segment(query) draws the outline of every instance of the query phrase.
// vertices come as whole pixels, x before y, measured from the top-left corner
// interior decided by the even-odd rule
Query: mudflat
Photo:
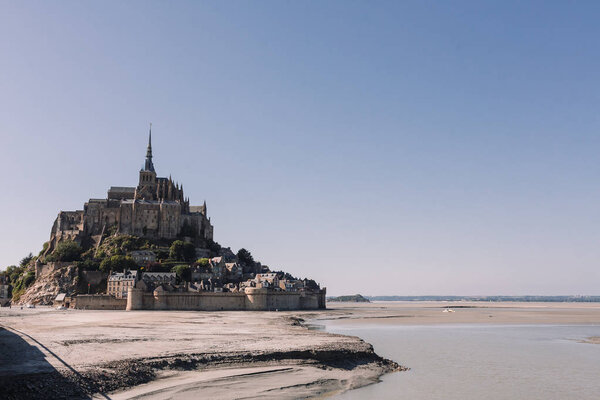
[[[210,398],[214,399],[259,398],[281,399],[318,396],[340,392],[375,382],[384,373],[402,369],[399,365],[376,355],[371,345],[358,338],[332,334],[308,329],[302,324],[304,319],[320,317],[328,312],[246,312],[112,311],[54,310],[50,308],[22,309],[0,309],[0,398],[87,398],[92,397],[117,399],[134,398]]]
[[[341,392],[376,382],[383,373],[403,370],[402,360],[386,360],[374,353],[371,345],[358,338],[307,329],[306,324],[318,324],[322,319],[337,324],[404,324],[408,325],[455,324],[600,324],[600,303],[582,303],[377,302],[373,303],[328,303],[328,310],[305,312],[252,312],[112,311],[57,310],[49,308],[23,309],[0,309],[0,398],[66,398],[155,399],[174,398],[249,399],[253,398],[280,399],[321,397]],[[594,336],[589,342],[599,342]]]
[[[600,324],[600,303],[570,302],[555,303],[551,302],[425,302],[384,302],[362,303],[328,303],[327,315],[317,317],[316,319],[334,320],[334,324],[388,324],[399,325],[463,324]]]

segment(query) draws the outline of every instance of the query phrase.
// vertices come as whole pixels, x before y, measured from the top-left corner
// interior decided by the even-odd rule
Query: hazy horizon
[[[89,198],[104,198],[109,186],[134,186],[144,159],[149,122],[153,123],[154,165],[159,176],[169,176],[181,183],[193,206],[207,202],[216,241],[236,251],[244,246],[262,263],[301,277],[310,277],[328,288],[328,295],[361,294],[421,295],[425,293],[469,295],[597,295],[600,281],[599,119],[600,91],[600,3],[500,2],[253,2],[178,2],[132,1],[123,3],[0,1],[0,140],[3,195],[1,199],[0,270],[40,251],[60,210],[79,210]]]

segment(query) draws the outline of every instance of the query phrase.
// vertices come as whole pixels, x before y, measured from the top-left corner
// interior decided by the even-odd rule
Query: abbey
[[[139,174],[139,181],[137,187],[110,187],[106,199],[91,199],[84,205],[83,210],[71,211],[61,211],[53,224],[48,252],[52,251],[58,242],[65,240],[73,240],[81,244],[88,239],[98,243],[104,233],[109,231],[155,239],[171,239],[184,236],[195,241],[195,245],[201,247],[205,242],[213,240],[213,227],[207,215],[206,202],[201,206],[190,206],[189,199],[184,196],[183,185],[174,182],[171,178],[157,177],[152,160],[151,131],[150,130],[145,163]]]

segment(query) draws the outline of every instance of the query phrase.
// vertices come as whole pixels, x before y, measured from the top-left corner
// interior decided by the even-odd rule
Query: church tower
[[[151,130],[151,123],[150,126],[149,137],[146,156],[144,168],[140,170],[139,177],[139,181],[137,189],[137,198],[141,198],[150,200],[154,199],[157,191],[156,189],[157,183],[156,174],[152,160]]]

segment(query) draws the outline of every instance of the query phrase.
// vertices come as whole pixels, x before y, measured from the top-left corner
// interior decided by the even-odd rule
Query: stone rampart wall
[[[125,310],[127,305],[127,299],[118,299],[112,296],[108,295],[79,295],[74,297],[70,307],[78,309],[99,310]]]
[[[275,292],[264,289],[248,289],[244,292],[236,293],[228,292],[224,293],[202,292],[198,293],[186,292],[160,292],[150,293],[144,292],[140,289],[131,288],[128,293],[127,310],[186,310],[209,311],[242,311],[246,310],[265,311],[304,310],[324,308],[320,306],[320,294],[312,294],[301,292]]]

